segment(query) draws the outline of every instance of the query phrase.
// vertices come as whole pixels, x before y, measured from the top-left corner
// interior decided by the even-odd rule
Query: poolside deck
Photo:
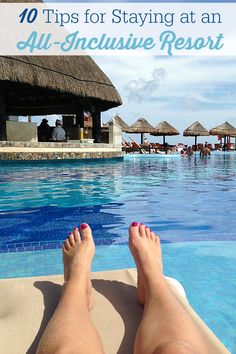
[[[0,160],[53,160],[74,159],[109,158],[114,158],[123,157],[124,153],[122,151],[121,145],[103,144],[97,143],[87,144],[89,143],[69,142],[34,142],[36,143],[28,142],[16,142],[2,141],[0,144]]]

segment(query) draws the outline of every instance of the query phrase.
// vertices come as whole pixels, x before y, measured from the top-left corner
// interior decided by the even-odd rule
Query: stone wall
[[[29,153],[31,152],[5,153],[0,152],[0,160],[53,160],[74,159],[85,159],[106,158],[116,158],[124,156],[122,155],[124,154],[113,152],[92,152],[94,153],[88,152],[81,153],[69,152],[63,152],[65,153],[59,152],[44,152],[46,153],[41,152],[41,153],[37,152]]]
[[[82,143],[71,141],[73,142],[67,141],[69,142],[54,142],[56,141],[48,142],[28,142],[8,141],[0,141],[0,148],[8,147],[23,148],[51,148],[82,148],[87,148],[98,149],[102,148],[111,149],[121,149],[121,145],[108,144],[100,143]]]
[[[37,125],[36,123],[24,122],[10,121],[6,121],[6,129],[7,139],[8,141],[19,142],[25,141],[32,142],[36,142],[38,141],[37,130]]]
[[[0,160],[52,160],[75,159],[84,159],[107,158],[116,158],[123,157],[123,153],[120,145],[98,144],[67,143],[58,143],[54,142],[50,143],[39,143],[17,142],[0,142]]]

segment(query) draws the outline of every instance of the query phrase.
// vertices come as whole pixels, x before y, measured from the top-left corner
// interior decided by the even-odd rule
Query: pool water
[[[119,269],[134,266],[127,245],[127,229],[130,222],[137,220],[150,226],[161,238],[166,275],[175,277],[183,284],[190,302],[200,315],[218,336],[232,353],[236,351],[236,254],[236,203],[236,153],[214,153],[210,158],[200,159],[197,155],[192,158],[150,156],[126,156],[125,159],[91,161],[49,162],[1,162],[0,180],[1,186],[0,213],[0,245],[1,259],[0,274],[2,278],[62,273],[61,254],[60,248],[62,242],[71,229],[83,222],[88,222],[92,227],[97,248],[93,270]]]

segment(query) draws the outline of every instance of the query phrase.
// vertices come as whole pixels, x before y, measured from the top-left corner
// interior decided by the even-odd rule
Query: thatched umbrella
[[[133,124],[130,127],[127,131],[127,132],[132,133],[141,133],[141,144],[143,144],[143,137],[144,133],[151,133],[155,131],[154,127],[145,119],[144,118],[140,118]]]
[[[224,137],[224,148],[225,150],[226,142],[226,138],[232,136],[236,136],[236,128],[226,121],[226,122],[216,127],[211,129],[209,132],[210,135],[218,135],[222,137]]]
[[[104,127],[108,127],[110,123],[114,120],[116,125],[118,125],[122,130],[122,132],[128,132],[130,128],[126,122],[124,122],[124,121],[120,116],[116,115],[116,116],[112,118],[105,124],[104,123]]]
[[[158,136],[163,136],[163,146],[165,143],[165,136],[168,136],[179,135],[179,131],[167,122],[165,121],[161,121],[155,128],[155,132],[153,133],[151,133],[151,135]]]
[[[209,136],[209,133],[206,128],[205,128],[197,121],[190,126],[184,130],[183,135],[184,136],[194,136],[195,138],[195,151],[197,151],[197,137],[200,136]]]

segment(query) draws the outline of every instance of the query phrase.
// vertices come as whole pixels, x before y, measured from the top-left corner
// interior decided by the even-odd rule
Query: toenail
[[[138,222],[134,222],[133,221],[132,226],[138,226]]]
[[[140,225],[144,225],[142,222]]]
[[[80,227],[81,229],[82,230],[83,230],[87,228],[89,226],[87,224],[83,223],[83,225],[82,223]]]
[[[148,226],[145,226],[146,229],[148,229]]]
[[[78,227],[74,227],[74,230],[77,231],[78,229]]]

